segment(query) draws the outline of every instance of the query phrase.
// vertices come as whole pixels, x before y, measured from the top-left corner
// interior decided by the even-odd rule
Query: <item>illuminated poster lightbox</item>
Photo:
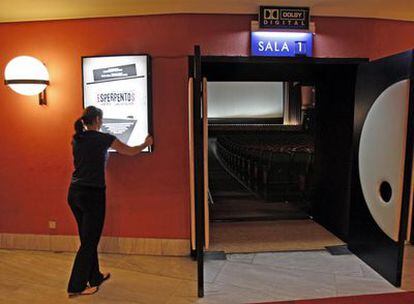
[[[95,106],[103,110],[103,125],[101,131],[115,136],[122,142],[131,146],[142,144],[145,138],[151,131],[151,68],[149,55],[117,55],[110,56],[82,57],[83,77],[83,103],[84,107],[91,106]],[[149,152],[152,150],[147,148],[145,151]]]

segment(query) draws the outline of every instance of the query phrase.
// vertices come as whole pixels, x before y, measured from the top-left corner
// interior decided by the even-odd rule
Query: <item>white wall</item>
[[[283,118],[283,82],[208,82],[208,118]]]

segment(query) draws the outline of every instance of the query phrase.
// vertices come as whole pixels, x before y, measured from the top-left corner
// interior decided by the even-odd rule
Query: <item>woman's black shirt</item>
[[[108,154],[108,149],[116,138],[115,136],[97,131],[89,130],[90,131],[85,131],[79,134],[74,135],[72,143],[73,150],[74,164],[75,169],[72,176],[71,185],[82,186],[100,188],[105,188],[105,167]]]

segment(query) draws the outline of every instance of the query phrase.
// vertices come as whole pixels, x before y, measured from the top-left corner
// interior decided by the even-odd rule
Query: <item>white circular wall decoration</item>
[[[393,84],[383,91],[373,104],[367,116],[362,129],[360,140],[358,162],[359,160],[359,172],[362,191],[369,210],[377,224],[384,232],[388,236],[395,241],[398,241],[401,212],[403,179],[406,139],[406,132],[408,113],[409,90],[410,84],[408,79]]]

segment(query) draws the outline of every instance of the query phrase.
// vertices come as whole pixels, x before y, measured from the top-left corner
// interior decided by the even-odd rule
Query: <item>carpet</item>
[[[264,252],[291,251],[316,250],[324,250],[326,246],[330,246],[343,245],[343,242],[314,221],[310,220],[280,220],[278,221],[237,222],[214,222],[210,224],[210,244],[209,251],[223,251],[226,253],[241,253]]]

